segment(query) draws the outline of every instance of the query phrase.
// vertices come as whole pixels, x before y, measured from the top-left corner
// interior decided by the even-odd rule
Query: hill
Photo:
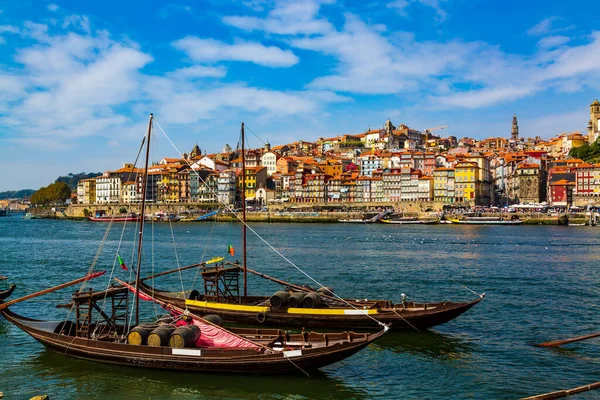
[[[83,179],[87,179],[102,175],[102,172],[94,173],[88,173],[83,172],[75,174],[70,173],[66,176],[59,176],[55,181],[55,183],[66,183],[71,190],[75,190],[79,181]]]
[[[22,198],[29,197],[36,191],[32,189],[22,189],[24,190],[10,191],[0,192],[0,200],[15,198]]]

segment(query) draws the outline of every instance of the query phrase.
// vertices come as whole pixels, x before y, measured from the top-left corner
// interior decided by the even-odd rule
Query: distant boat
[[[0,285],[0,302],[1,302],[10,296],[17,286],[14,284],[9,285],[7,281],[8,281],[8,277],[0,275],[0,282],[2,282]]]
[[[347,219],[338,219],[338,222],[345,223],[370,223],[374,222],[370,219],[351,218]]]
[[[140,217],[138,216],[133,215],[129,215],[127,216],[99,216],[91,217],[93,216],[88,216],[88,220],[92,221],[93,222],[132,222],[139,221]]]
[[[458,219],[447,218],[447,220],[454,224],[482,225],[518,225],[523,223],[524,221],[516,219],[512,220],[505,220],[498,217],[472,217],[460,220]]]
[[[437,220],[420,220],[415,217],[416,218],[408,217],[407,218],[393,219],[381,219],[380,221],[384,223],[391,224],[433,224],[437,223]]]
[[[152,218],[152,220],[156,222],[177,222],[181,220],[181,216],[180,216],[176,214],[167,214],[163,212],[157,212]]]
[[[213,211],[205,214],[201,215],[194,220],[199,221],[207,220],[209,218],[218,214],[218,211]]]
[[[36,215],[32,213],[28,212],[23,215],[23,219],[37,219],[40,218]]]

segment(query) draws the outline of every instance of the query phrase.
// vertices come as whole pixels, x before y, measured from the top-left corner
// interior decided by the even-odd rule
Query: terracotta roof
[[[574,182],[570,182],[565,179],[563,179],[552,183],[550,183],[550,186],[556,186],[571,185],[575,185],[575,183]]]

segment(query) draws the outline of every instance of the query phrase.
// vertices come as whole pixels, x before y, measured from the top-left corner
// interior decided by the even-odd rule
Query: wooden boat
[[[181,220],[181,216],[174,214],[170,213],[170,214],[162,212],[156,212],[152,218],[153,222],[178,222]]]
[[[93,216],[88,216],[88,220],[94,222],[135,222],[140,220],[140,216],[99,216],[91,217]]]
[[[216,216],[218,213],[218,211],[213,211],[199,216],[194,220],[199,221],[204,221],[210,218],[211,217]]]
[[[524,221],[518,219],[506,220],[498,217],[497,219],[492,219],[485,217],[485,219],[479,219],[472,217],[467,219],[447,218],[445,219],[454,224],[479,225],[518,225],[523,223]]]
[[[434,224],[438,222],[437,220],[420,220],[416,218],[403,218],[401,219],[381,219],[380,221],[387,224]]]
[[[226,261],[222,261],[215,266],[209,268],[203,263],[172,270],[142,280],[139,287],[141,291],[165,302],[187,309],[200,316],[212,314],[218,315],[226,322],[241,324],[294,327],[360,330],[378,328],[381,323],[390,325],[392,330],[424,330],[447,322],[461,315],[483,299],[485,293],[475,300],[467,302],[454,302],[418,303],[414,302],[394,303],[389,300],[370,300],[342,299],[332,296],[328,288],[316,292],[304,286],[296,285],[247,269],[249,273],[280,284],[287,289],[286,294],[297,293],[310,294],[314,297],[318,296],[318,306],[309,307],[298,305],[291,308],[289,301],[281,305],[275,297],[279,291],[272,296],[242,296],[237,285],[244,266]],[[200,268],[204,283],[204,295],[195,289],[184,293],[160,290],[146,283],[149,279],[191,268]]]
[[[7,283],[8,279],[8,277],[0,275],[0,302],[4,300],[9,297],[13,292],[15,290],[16,286],[15,284],[10,284],[10,285]]]
[[[119,365],[200,372],[264,373],[268,374],[305,373],[342,360],[356,353],[381,336],[388,328],[376,333],[363,334],[350,332],[320,334],[303,331],[299,334],[289,334],[280,330],[244,329],[237,333],[227,330],[184,309],[164,302],[152,296],[144,296],[139,290],[141,268],[137,267],[135,287],[114,278],[119,285],[101,291],[83,290],[89,281],[103,275],[105,271],[90,273],[84,277],[7,302],[0,304],[0,313],[10,322],[50,349],[67,356]],[[46,321],[24,317],[10,310],[8,306],[45,294],[78,284],[83,284],[72,296],[71,309],[64,320]],[[140,298],[157,303],[177,318],[177,324],[168,323],[164,326],[139,325]],[[145,203],[148,174],[144,172],[139,235],[137,242],[137,266],[142,266]],[[151,115],[145,140],[146,158],[144,171],[148,171],[148,163],[153,115]],[[130,313],[130,292],[134,292],[135,318]],[[124,262],[117,256],[122,267]]]
[[[203,345],[190,347],[156,346],[128,343],[126,334],[129,330],[127,325],[128,289],[123,286],[98,292],[76,292],[73,297],[76,318],[72,320],[42,321],[21,316],[11,311],[8,307],[0,310],[4,318],[50,349],[66,356],[119,365],[197,372],[259,373],[270,374],[305,373],[342,360],[356,353],[381,336],[384,331],[370,334],[347,332],[322,334],[310,332],[292,334],[279,330],[249,329],[237,329],[237,333],[226,330],[193,316],[200,321],[200,332],[204,333]],[[111,311],[101,313],[97,311],[106,298],[113,307]],[[219,343],[215,337],[224,337]],[[227,341],[236,345],[224,345]]]

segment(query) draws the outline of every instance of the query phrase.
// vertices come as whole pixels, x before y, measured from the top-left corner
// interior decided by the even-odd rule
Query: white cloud
[[[51,3],[53,4],[49,4],[47,7],[48,10],[54,12],[58,10],[59,6],[55,4]]]
[[[395,0],[387,4],[387,7],[395,10],[399,15],[404,16],[408,16],[409,14],[408,10],[410,6],[417,4],[427,7],[432,8],[436,13],[436,22],[442,22],[446,20],[448,16],[447,12],[442,8],[440,4],[440,0]]]
[[[436,97],[431,97],[431,101],[438,105],[454,107],[467,108],[475,109],[485,107],[504,101],[514,100],[528,96],[536,92],[536,88],[532,86],[499,86],[495,87],[482,89],[465,92],[454,93],[449,95]]]
[[[20,32],[19,28],[15,26],[9,25],[0,25],[0,34],[5,33],[12,33],[16,34]]]
[[[80,29],[87,33],[91,33],[90,26],[90,22],[88,16],[75,15],[71,15],[64,19],[62,26],[63,28],[67,28],[70,26]]]
[[[553,23],[559,19],[559,17],[553,16],[544,19],[534,26],[529,29],[526,33],[532,36],[538,36],[546,34],[550,32],[552,27]]]
[[[288,67],[297,64],[300,59],[289,50],[283,50],[274,46],[265,46],[259,43],[253,42],[241,42],[232,44],[228,44],[214,39],[204,39],[193,36],[188,36],[173,43],[173,47],[185,52],[192,60],[202,62],[235,61],[240,61],[251,62],[260,65],[270,67]]]
[[[325,19],[316,18],[321,4],[328,3],[328,1],[306,0],[300,2],[282,1],[278,2],[276,7],[264,19],[255,17],[243,16],[227,16],[223,18],[223,22],[246,31],[258,30],[276,34],[285,35],[307,34],[324,33],[333,30],[331,24]]]
[[[538,47],[546,49],[549,49],[561,46],[569,42],[571,39],[568,37],[560,35],[555,35],[557,36],[548,36],[541,38],[538,42]]]
[[[225,76],[227,72],[226,68],[222,67],[217,67],[198,65],[194,66],[178,69],[169,74],[172,76],[178,78],[188,79],[189,78],[221,78]]]

